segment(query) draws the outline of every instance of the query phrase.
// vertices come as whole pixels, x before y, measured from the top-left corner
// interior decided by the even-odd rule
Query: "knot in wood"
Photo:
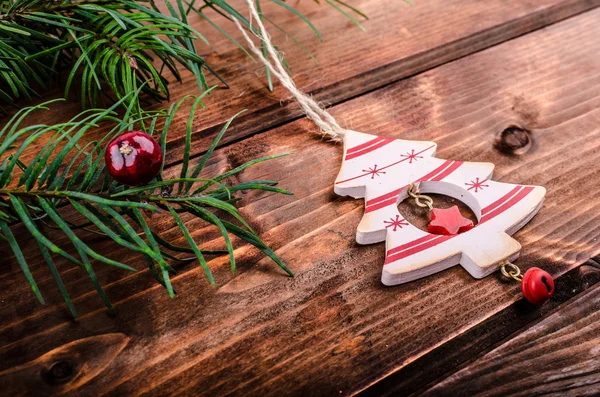
[[[62,384],[67,382],[74,378],[77,372],[76,369],[76,364],[71,360],[67,359],[63,359],[53,363],[49,368],[42,368],[41,375],[45,382],[52,385]]]
[[[511,124],[497,135],[495,139],[494,147],[502,153],[513,155],[521,155],[527,152],[531,148],[533,139],[530,131],[522,125]]]

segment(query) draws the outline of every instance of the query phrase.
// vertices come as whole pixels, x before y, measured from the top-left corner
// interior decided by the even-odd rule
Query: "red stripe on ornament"
[[[369,153],[390,143],[394,140],[391,139],[383,138],[381,138],[381,140],[377,142],[376,142],[372,145],[360,150],[349,153],[347,152],[345,159],[345,160],[349,160],[363,155]]]
[[[510,191],[499,199],[487,206],[482,210],[482,217],[486,215],[488,213],[504,203],[506,201],[512,196],[516,194],[518,190],[519,190],[523,187],[521,186],[516,186]]]
[[[454,237],[454,235],[436,235],[435,238],[431,239],[424,243],[393,255],[387,256],[384,264],[388,264],[404,258],[427,249],[440,244]]]
[[[379,202],[386,201],[391,198],[397,199],[396,198],[397,196],[406,186],[403,187],[398,189],[367,201],[367,206],[378,204]]]
[[[390,249],[387,253],[388,257],[389,256],[408,249],[413,247],[414,246],[424,243],[432,239],[441,236],[439,235],[429,234],[422,237],[394,248]]]
[[[454,161],[451,165],[439,174],[434,177],[435,178],[428,179],[422,178],[421,181],[425,181],[429,180],[434,181],[439,181],[450,175],[453,172],[464,163],[459,161]]]
[[[396,194],[396,196],[390,199],[375,204],[371,206],[366,208],[365,213],[367,213],[372,212],[385,207],[392,205],[392,206],[396,204],[397,199],[397,195],[401,192],[401,189],[397,190],[399,191],[391,192]]]
[[[387,139],[384,137],[377,137],[364,143],[353,147],[347,150],[347,154],[350,154],[366,148],[378,142]]]
[[[522,189],[514,196],[509,200],[500,206],[493,210],[489,212],[484,216],[482,216],[480,223],[483,223],[491,219],[504,212],[513,206],[530,193],[535,187],[529,186]]]

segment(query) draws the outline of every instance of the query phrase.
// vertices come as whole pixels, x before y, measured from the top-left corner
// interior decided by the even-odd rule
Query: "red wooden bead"
[[[108,145],[105,154],[105,162],[109,173],[117,182],[128,185],[145,185],[157,176],[160,170],[162,163],[162,151],[156,140],[149,135],[141,131],[130,131],[120,135],[111,141]]]
[[[541,305],[553,295],[554,291],[554,282],[551,275],[545,271],[536,267],[534,267],[527,270],[523,276],[522,283],[522,291],[525,298],[531,303],[535,305]]]

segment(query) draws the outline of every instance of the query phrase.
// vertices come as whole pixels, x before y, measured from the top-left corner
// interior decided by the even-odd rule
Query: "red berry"
[[[554,291],[554,282],[551,275],[545,271],[536,267],[534,267],[527,270],[523,276],[522,283],[522,291],[525,298],[531,303],[535,305],[541,305],[553,295]]]
[[[113,179],[120,183],[128,185],[145,185],[157,176],[160,170],[163,156],[162,151],[156,140],[146,133],[139,131],[129,131],[118,136],[109,143],[105,153],[105,162],[108,170]]]

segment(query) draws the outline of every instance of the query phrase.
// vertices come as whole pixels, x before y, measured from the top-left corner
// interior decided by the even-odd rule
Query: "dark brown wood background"
[[[250,110],[234,124],[207,169],[208,174],[231,168],[257,156],[287,152],[295,154],[245,170],[240,179],[276,179],[295,196],[253,192],[245,195],[239,209],[296,274],[292,279],[246,244],[237,243],[238,273],[231,275],[226,257],[209,262],[218,284],[212,289],[196,264],[181,265],[173,280],[178,296],[172,300],[145,269],[133,274],[98,265],[97,275],[120,314],[110,317],[83,271],[59,263],[65,282],[81,316],[71,320],[44,262],[33,247],[28,254],[31,269],[48,304],[38,305],[14,260],[2,259],[0,277],[0,395],[190,395],[194,396],[369,395],[600,395],[600,266],[594,257],[599,254],[600,118],[600,13],[598,0],[466,1],[419,0],[414,8],[395,0],[357,0],[352,3],[370,16],[363,34],[332,9],[307,2],[295,4],[312,19],[326,40],[320,44],[298,18],[269,6],[268,10],[316,55],[318,66],[276,31],[272,33],[286,53],[298,86],[332,107],[330,111],[347,128],[395,138],[437,141],[441,158],[494,162],[496,180],[543,185],[549,190],[541,212],[516,237],[524,247],[518,263],[522,268],[541,266],[557,278],[557,295],[538,310],[522,302],[519,285],[505,282],[495,275],[475,281],[460,266],[403,286],[384,287],[380,282],[384,245],[358,246],[353,237],[363,211],[363,202],[336,196],[331,188],[341,162],[341,146],[322,141],[294,103],[283,100],[290,97],[279,85],[272,94],[266,88],[262,68],[198,20],[193,23],[212,41],[202,52],[232,86],[229,90],[218,90],[206,100],[209,108],[197,118],[193,154],[198,157],[226,119],[244,107]],[[177,175],[187,114],[184,109],[174,126],[167,154],[169,175]],[[188,224],[199,244],[210,249],[221,245],[216,232],[191,219]],[[113,252],[113,257],[143,269],[138,257],[98,239],[94,246]],[[43,119],[47,124],[79,110],[74,99]],[[197,90],[194,80],[188,73],[185,84],[172,86],[174,100]],[[169,239],[180,239],[173,224],[157,218],[157,226]],[[27,232],[16,226],[17,237],[27,239]],[[0,246],[0,255],[10,259],[8,247]]]

